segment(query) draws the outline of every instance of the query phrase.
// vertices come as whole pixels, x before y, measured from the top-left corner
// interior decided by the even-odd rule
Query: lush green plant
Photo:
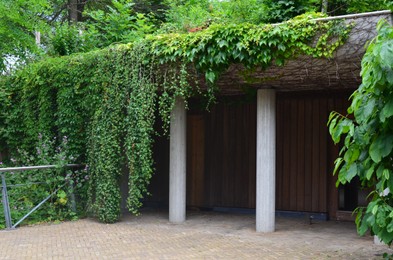
[[[281,22],[292,18],[303,13],[307,12],[316,11],[320,11],[317,4],[320,1],[306,0],[281,0],[277,1],[273,0],[266,0],[262,2],[266,5],[266,12],[263,20],[266,22]]]
[[[34,31],[46,31],[48,28],[43,18],[48,12],[49,6],[47,0],[18,0],[16,1],[0,1],[0,8],[0,73],[7,71],[11,68],[24,63],[30,60],[33,60],[36,55],[41,53],[35,42]]]
[[[61,141],[55,139],[51,139],[39,134],[34,152],[29,152],[19,149],[15,158],[11,158],[7,164],[0,162],[0,167],[4,167],[8,166],[13,167],[24,166],[47,165],[53,164],[57,166],[57,169],[33,170],[21,172],[9,172],[5,173],[7,184],[12,219],[14,223],[21,218],[46,197],[53,193],[55,194],[27,219],[28,223],[33,223],[45,221],[57,221],[67,219],[73,219],[77,218],[78,214],[73,207],[73,196],[78,198],[78,210],[79,214],[84,211],[86,195],[86,184],[88,179],[87,168],[83,170],[67,169],[63,167],[67,164],[71,163],[76,159],[72,156],[68,154],[68,137],[63,137]],[[1,208],[0,215],[0,227],[4,227],[4,213]]]
[[[322,16],[314,13],[314,15],[303,15],[286,23],[275,26],[271,25],[255,25],[251,24],[227,25],[215,24],[205,30],[189,34],[169,34],[150,37],[155,55],[159,58],[161,63],[178,61],[194,64],[197,70],[204,72],[208,82],[213,84],[221,72],[227,69],[230,64],[237,63],[243,64],[250,69],[258,66],[266,68],[274,64],[283,65],[286,60],[293,59],[302,54],[317,57],[330,57],[337,48],[343,44],[350,30],[351,25],[344,25],[339,21],[320,23],[311,21],[308,19]],[[316,44],[311,47],[310,43],[315,40]],[[319,37],[315,36],[320,33]]]
[[[276,26],[268,25],[258,26],[250,24],[226,25],[212,25],[208,29],[190,34],[174,34],[150,36],[142,40],[130,44],[113,46],[103,50],[57,58],[48,59],[30,66],[1,81],[2,86],[0,119],[7,127],[0,129],[0,140],[6,144],[11,152],[18,146],[26,150],[34,150],[34,139],[41,132],[49,136],[67,135],[70,139],[68,143],[70,154],[74,154],[78,162],[87,161],[91,169],[89,192],[89,205],[103,222],[113,222],[118,219],[120,212],[120,199],[119,182],[121,174],[130,173],[129,186],[128,207],[132,212],[137,214],[142,198],[148,193],[147,186],[154,171],[152,156],[152,137],[157,129],[153,129],[155,115],[159,114],[167,130],[175,97],[181,96],[186,100],[196,93],[201,93],[198,81],[200,75],[204,75],[207,83],[206,95],[212,100],[216,89],[214,85],[221,73],[234,63],[242,64],[249,70],[259,67],[266,68],[274,64],[283,65],[287,60],[295,58],[299,55],[307,55],[320,58],[330,57],[336,48],[343,44],[352,26],[337,22],[320,22],[312,21],[309,16],[301,16],[296,19]]]
[[[163,29],[167,31],[193,31],[208,27],[211,23],[228,24],[238,24],[247,22],[257,24],[268,20],[266,18],[267,6],[260,0],[249,0],[213,1],[190,1],[168,0],[166,1],[170,8],[166,11],[167,21],[163,25]]]
[[[337,15],[357,13],[376,11],[382,10],[393,9],[393,2],[389,0],[365,0],[361,1],[353,0],[328,0],[328,11],[329,15]]]
[[[87,23],[86,40],[88,41],[88,45],[100,48],[107,46],[114,43],[125,43],[139,40],[153,31],[154,26],[147,16],[141,13],[136,13],[133,8],[134,4],[133,2],[126,0],[112,0],[112,6],[107,6],[108,11],[98,10],[86,11],[86,15],[90,18]]]
[[[195,1],[167,0],[166,2],[169,6],[167,13],[167,21],[163,24],[163,28],[167,31],[191,31],[207,27],[212,23],[227,24],[251,23],[255,24],[285,21],[306,12],[315,12],[320,10],[319,4],[319,0],[304,0],[282,1],[260,0],[233,0],[223,1],[213,0]]]
[[[91,46],[86,46],[86,41],[82,29],[79,25],[73,24],[64,23],[60,23],[55,25],[52,31],[47,38],[48,54],[52,56],[60,56],[69,55],[73,53],[81,52],[86,50]]]
[[[368,45],[366,53],[362,61],[362,85],[351,95],[352,102],[348,110],[348,115],[341,115],[337,113],[332,113],[329,120],[329,129],[334,142],[339,144],[342,139],[343,147],[338,158],[335,163],[335,171],[338,175],[337,185],[340,183],[345,184],[358,176],[363,187],[372,187],[374,191],[369,196],[370,202],[366,208],[361,207],[356,210],[357,214],[356,221],[359,233],[363,235],[369,229],[386,243],[390,245],[393,240],[393,176],[392,160],[393,152],[393,79],[393,28],[385,21],[378,23],[378,36]]]

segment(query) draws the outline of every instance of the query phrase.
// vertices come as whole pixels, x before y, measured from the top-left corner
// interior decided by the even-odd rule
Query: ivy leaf
[[[387,231],[390,233],[392,233],[393,231],[393,221],[391,222],[387,225]]]
[[[360,150],[358,148],[354,148],[352,145],[347,151],[344,156],[344,160],[348,163],[350,163],[354,162],[358,159],[360,154]]]
[[[221,48],[225,46],[226,48],[228,46],[228,42],[226,40],[222,40],[218,42],[218,46]]]
[[[216,76],[214,72],[212,71],[207,71],[205,74],[205,78],[206,78],[208,82],[213,83],[215,82]]]
[[[359,122],[363,122],[370,117],[374,110],[374,109],[376,102],[375,98],[370,98],[367,100],[363,100],[363,104],[359,106],[359,108],[354,111],[354,114],[356,118]]]
[[[366,176],[367,180],[370,180],[373,173],[374,173],[375,165],[374,163],[368,170],[367,169]]]
[[[371,214],[366,214],[364,218],[358,223],[361,225],[358,225],[358,232],[360,236],[361,234],[361,236],[365,234],[368,229],[368,225],[367,221],[364,221],[368,215],[369,215]],[[359,218],[361,219],[361,215]],[[372,214],[371,217],[373,217]]]
[[[344,161],[343,158],[340,157],[335,160],[335,165],[334,169],[333,174],[336,174],[337,171],[340,167]]]
[[[388,169],[384,169],[383,174],[384,178],[387,180],[389,180],[390,174],[389,170]]]
[[[380,135],[374,140],[370,146],[369,151],[371,159],[376,163],[379,163],[381,160],[383,158],[390,154],[393,148],[393,136],[391,135]]]
[[[386,119],[392,116],[393,116],[393,99],[391,98],[390,98],[385,105],[382,110],[380,114],[380,118],[381,122],[385,122]]]
[[[379,206],[380,205],[376,204],[372,207],[371,213],[374,215],[377,213]]]
[[[381,46],[380,53],[379,51],[381,67],[387,68],[392,67],[393,53],[393,40],[389,40],[382,43]]]
[[[386,78],[388,83],[393,85],[393,69],[388,69],[390,70],[387,70],[386,74]]]
[[[387,230],[383,229],[381,233],[382,234],[377,236],[380,237],[384,243],[390,245],[393,239],[393,232],[387,232]]]
[[[349,182],[357,175],[358,169],[357,164],[353,163],[354,164],[351,164],[349,168],[346,172],[345,178],[347,182]]]
[[[387,181],[387,186],[391,192],[393,189],[393,178],[389,178],[388,183]],[[390,212],[393,213],[393,211]]]
[[[331,126],[330,124],[329,131],[331,132],[332,138],[333,140],[336,144],[340,142],[340,136],[343,134],[350,133],[351,137],[353,134],[353,123],[350,119],[346,118],[341,119],[343,120],[339,120],[335,126],[333,125],[337,122],[336,121],[334,118],[331,122]]]

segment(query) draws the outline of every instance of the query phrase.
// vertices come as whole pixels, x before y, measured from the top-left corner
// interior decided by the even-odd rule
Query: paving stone
[[[354,223],[344,222],[316,222],[311,225],[304,219],[277,218],[276,232],[265,234],[255,232],[255,217],[251,215],[242,215],[208,212],[188,212],[187,221],[181,224],[169,224],[167,213],[149,210],[137,217],[126,215],[117,224],[102,224],[93,219],[84,219],[56,224],[44,224],[33,226],[24,226],[11,231],[0,231],[0,259],[381,259],[384,252],[393,253],[387,246],[374,245],[372,236],[358,237]]]

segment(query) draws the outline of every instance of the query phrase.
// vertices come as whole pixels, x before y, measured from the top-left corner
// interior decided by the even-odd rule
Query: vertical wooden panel
[[[276,208],[282,210],[291,210],[315,212],[326,212],[331,211],[332,205],[330,201],[336,199],[332,197],[331,192],[335,192],[332,183],[335,179],[330,177],[331,171],[331,161],[333,156],[330,151],[331,140],[328,132],[327,123],[329,112],[335,108],[345,107],[349,104],[345,101],[349,94],[342,93],[338,95],[334,93],[330,94],[322,93],[283,93],[278,97],[277,107],[279,111],[277,121],[280,129],[277,129],[277,198]],[[332,99],[328,103],[328,98]]]
[[[276,160],[276,208],[278,209],[282,209],[283,207],[283,195],[282,197],[283,189],[283,130],[284,132],[283,116],[279,116],[285,111],[283,108],[283,103],[282,101],[281,103],[279,98],[276,103],[276,116],[277,114],[276,122],[277,126],[276,127],[277,134],[276,135],[276,143],[277,147]]]
[[[255,147],[253,150],[252,147],[254,146],[255,140],[251,140],[253,135],[252,133],[251,122],[249,122],[249,117],[243,117],[244,113],[250,114],[250,107],[247,103],[242,110],[238,109],[238,116],[240,120],[238,124],[239,129],[237,130],[238,134],[236,135],[235,154],[235,158],[243,158],[244,161],[236,160],[236,164],[235,171],[239,174],[235,174],[234,183],[237,193],[233,195],[235,199],[235,203],[244,207],[249,207],[249,190],[255,190],[253,183],[250,186],[250,179],[253,175],[252,169],[252,165],[249,165],[249,159],[247,159],[251,156],[250,149],[254,155],[255,153]],[[251,135],[246,133],[251,132]],[[255,158],[254,161],[255,164]]]
[[[248,142],[247,149],[248,153],[246,161],[248,166],[247,171],[243,174],[248,174],[249,178],[249,182],[247,187],[248,191],[248,207],[255,208],[256,202],[256,103],[249,103],[247,110],[248,119],[244,124],[244,132],[249,137]]]
[[[222,134],[218,137],[221,142],[221,152],[218,148],[215,157],[221,157],[220,174],[221,172],[221,192],[218,196],[217,201],[218,205],[223,206],[228,205],[228,201],[232,194],[228,194],[230,190],[228,186],[230,182],[230,178],[231,176],[229,172],[228,172],[231,167],[229,164],[233,164],[231,160],[227,160],[230,158],[230,152],[229,148],[232,140],[231,140],[229,132],[230,128],[229,123],[230,117],[229,119],[230,112],[221,105],[219,105],[219,110],[221,114],[223,120],[222,125],[218,126]],[[216,180],[217,185],[220,185],[218,180]],[[224,193],[228,196],[223,196]]]
[[[219,103],[212,108],[210,113],[207,113],[205,124],[206,125],[205,140],[205,186],[209,187],[206,193],[207,197],[202,206],[213,207],[255,207],[255,137],[255,118],[256,108],[255,103],[244,103],[241,97],[232,97],[233,101],[239,101],[239,103],[230,104],[226,103]]]
[[[312,195],[312,211],[317,212],[319,208],[319,179],[320,175],[319,168],[319,154],[320,150],[319,129],[319,100],[314,99],[312,102],[312,139]]]
[[[289,151],[290,153],[289,162],[289,182],[290,180],[289,189],[290,193],[289,202],[289,210],[293,210],[293,211],[297,209],[297,194],[298,190],[297,183],[298,176],[297,161],[298,160],[297,155],[297,143],[298,123],[297,118],[298,112],[297,108],[298,100],[291,99],[290,104],[289,111],[287,112],[290,116],[287,127],[290,131],[289,136],[289,143],[290,147]]]
[[[312,104],[308,98],[305,104],[305,122],[304,126],[305,136],[305,141],[304,145],[305,149],[305,165],[304,169],[305,189],[305,204],[304,211],[312,211],[312,151],[312,116],[313,112],[312,108]]]
[[[283,115],[283,137],[282,135],[283,143],[283,167],[282,176],[283,180],[282,187],[282,209],[290,210],[290,162],[289,164],[290,156],[290,143],[291,137],[290,139],[291,131],[290,127],[287,122],[290,122],[290,113],[287,113],[291,110],[290,101],[291,100],[285,99],[283,101],[283,110],[286,111]]]
[[[338,146],[335,146],[329,135],[327,158],[328,161],[327,166],[328,175],[327,179],[328,183],[328,211],[330,220],[336,219],[338,207],[338,191],[335,184],[338,176],[333,176],[334,166],[334,161],[336,157],[337,159],[338,153]],[[338,107],[334,104],[336,103],[334,98],[330,97],[328,100],[328,109],[329,113],[332,111],[338,111]]]
[[[211,207],[221,203],[220,193],[222,195],[222,187],[221,182],[216,182],[215,180],[219,179],[223,181],[222,171],[220,167],[222,167],[223,157],[222,158],[223,151],[222,135],[223,137],[222,128],[219,127],[223,124],[223,116],[220,112],[219,108],[216,106],[211,109],[211,112],[207,114],[206,123],[208,126],[205,133],[206,139],[205,153],[206,155],[205,159],[206,165],[205,169],[206,173],[207,185],[207,194],[208,199],[205,205]]]
[[[296,158],[297,162],[297,194],[296,198],[297,202],[297,211],[304,211],[305,207],[305,170],[304,172],[305,164],[305,127],[304,129],[305,121],[305,103],[303,98],[300,98],[298,104],[298,113],[297,117],[298,127],[297,138],[296,136],[297,142]]]
[[[202,205],[205,192],[204,191],[204,178],[205,142],[204,130],[205,128],[203,115],[188,115],[187,120],[187,206],[195,206]]]
[[[169,140],[167,136],[154,136],[153,153],[153,157],[155,164],[155,172],[152,178],[148,187],[148,190],[151,194],[151,196],[146,198],[146,202],[153,202],[162,205],[167,205],[169,201]],[[162,122],[157,122],[155,126],[156,129],[160,129],[162,126]]]
[[[318,184],[319,190],[319,207],[318,212],[327,212],[327,175],[329,174],[327,171],[327,140],[328,130],[327,126],[328,116],[327,100],[325,97],[321,97],[319,105],[320,109],[319,118],[320,118],[319,127],[319,186]]]

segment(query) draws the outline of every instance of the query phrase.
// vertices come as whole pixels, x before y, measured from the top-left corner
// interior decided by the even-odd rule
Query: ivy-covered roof
[[[360,85],[361,81],[360,72],[361,60],[365,52],[365,44],[376,36],[376,30],[377,22],[381,19],[386,19],[392,24],[392,11],[380,11],[376,12],[325,18],[314,19],[320,21],[334,20],[338,21],[344,19],[346,24],[353,23],[353,27],[346,42],[336,50],[331,58],[315,58],[308,56],[302,56],[295,59],[287,61],[284,66],[280,66],[274,65],[266,69],[245,70],[244,66],[235,64],[230,66],[228,70],[222,74],[217,83],[220,88],[222,94],[238,94],[243,91],[245,86],[253,88],[273,88],[282,91],[311,90],[326,90],[356,88]]]

